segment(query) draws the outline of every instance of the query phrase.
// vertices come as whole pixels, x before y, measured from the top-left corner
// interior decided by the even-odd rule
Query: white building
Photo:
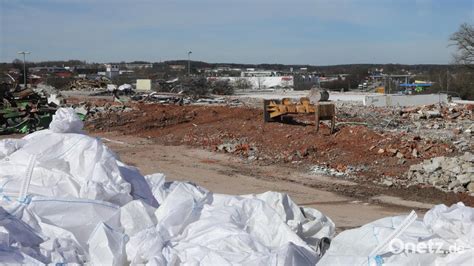
[[[150,91],[151,89],[151,80],[149,79],[137,79],[136,82],[136,89],[139,91]]]
[[[257,71],[254,70],[250,71],[242,71],[241,73],[241,77],[267,77],[276,76],[278,75],[277,72],[271,71]]]
[[[127,63],[126,65],[125,63],[125,68],[130,69],[143,69],[152,68],[153,66],[153,64],[151,63]]]
[[[227,80],[233,85],[239,83],[239,81],[244,80],[250,84],[252,89],[257,90],[261,90],[281,88],[294,88],[294,76],[255,76],[247,77],[243,77],[208,77],[208,81],[223,80]]]
[[[106,73],[105,73],[107,77],[111,79],[119,75],[120,74],[119,65],[115,64],[105,64],[106,69]]]

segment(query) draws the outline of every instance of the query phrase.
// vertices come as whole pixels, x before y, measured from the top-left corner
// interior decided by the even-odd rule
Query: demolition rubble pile
[[[138,102],[165,104],[188,105],[211,105],[216,104],[216,105],[239,106],[243,104],[237,99],[233,99],[226,97],[222,97],[218,96],[210,95],[203,97],[192,97],[188,95],[177,93],[155,92],[148,93],[146,92],[135,92],[131,99]]]
[[[7,264],[33,264],[66,263],[100,265],[150,264],[155,265],[314,265],[319,262],[330,265],[335,263],[351,265],[364,261],[371,264],[419,262],[425,264],[449,263],[470,265],[474,243],[474,209],[459,204],[449,207],[440,204],[428,212],[422,221],[413,213],[406,217],[387,217],[356,229],[345,231],[335,238],[335,225],[330,219],[315,209],[297,206],[286,194],[271,192],[254,195],[233,196],[213,193],[199,186],[185,182],[166,182],[163,174],[141,175],[136,168],[124,164],[98,139],[85,135],[82,129],[83,124],[72,109],[58,109],[48,130],[39,131],[19,139],[0,140],[0,248],[0,262]],[[407,243],[423,243],[429,239],[440,247],[435,251],[411,252],[408,246],[386,245],[397,237]],[[453,244],[460,248],[452,251]]]
[[[143,104],[135,104],[136,110],[119,114],[101,115],[87,122],[88,129],[94,131],[114,131],[129,135],[154,138],[153,140],[166,145],[187,145],[232,154],[259,164],[284,164],[309,166],[317,165],[354,175],[359,179],[371,180],[380,178],[380,173],[392,176],[402,176],[410,165],[429,158],[454,154],[456,147],[442,141],[429,139],[404,132],[379,132],[371,128],[360,125],[341,125],[335,134],[326,134],[327,127],[323,125],[322,133],[316,134],[313,125],[304,126],[281,123],[264,123],[261,110],[253,108],[230,108],[226,106],[186,106]]]
[[[442,118],[451,120],[458,119],[462,120],[465,119],[473,119],[473,115],[474,105],[471,104],[463,105],[452,104],[448,106],[433,105],[429,105],[410,107],[405,108],[400,111],[401,116],[405,118],[408,117],[412,120],[426,119],[435,118]]]
[[[463,192],[469,192],[474,194],[474,154],[470,152],[465,152],[463,155],[454,157],[446,157],[442,156],[426,160],[419,164],[416,164],[411,166],[407,175],[412,184],[429,184],[444,191]]]
[[[68,84],[67,89],[72,90],[96,90],[101,88],[105,88],[110,82],[109,78],[101,77],[97,79],[78,79],[71,81],[69,85]]]
[[[51,119],[52,114],[56,111],[57,105],[49,102],[48,92],[42,89],[34,89],[29,88],[17,91],[7,86],[0,88],[0,134],[27,133],[40,129],[47,128]]]
[[[108,103],[103,105],[99,105],[87,103],[80,103],[75,105],[74,109],[76,113],[85,118],[86,116],[89,121],[94,121],[97,117],[108,116],[112,114],[117,115],[135,110],[133,106],[129,105],[112,104]]]
[[[474,130],[472,126],[472,120],[474,120],[474,105],[470,104],[459,104],[451,103],[448,105],[428,105],[402,108],[396,107],[375,107],[356,105],[349,103],[338,103],[338,120],[343,121],[357,121],[365,124],[371,127],[382,130],[402,130],[410,132],[415,132],[419,131],[426,132],[434,137],[446,136],[445,132],[448,131],[449,135],[461,135],[463,134],[470,135]],[[437,136],[433,130],[444,133]]]
[[[452,103],[448,105],[430,105],[402,108],[378,108],[352,105],[342,103],[338,108],[338,119],[343,123],[359,122],[382,132],[401,132],[417,136],[421,136],[425,139],[436,140],[452,144],[457,152],[464,152],[474,149],[474,105],[470,104],[456,104]]]
[[[413,124],[412,131],[421,132],[431,137],[431,138],[444,140],[448,138],[452,140],[457,149],[462,152],[472,150],[473,146],[472,146],[474,134],[474,104],[462,105],[452,104],[448,106],[443,106],[433,105],[417,107],[406,108],[400,111],[402,118],[407,119]]]

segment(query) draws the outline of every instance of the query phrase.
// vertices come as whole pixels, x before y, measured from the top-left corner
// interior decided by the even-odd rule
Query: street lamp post
[[[446,84],[446,94],[450,93],[449,92],[449,70],[447,70],[446,77],[447,81],[446,82],[447,86]]]
[[[18,54],[22,54],[23,56],[23,67],[24,73],[23,71],[24,79],[24,89],[26,89],[27,84],[26,79],[27,81],[26,66],[26,54],[30,54],[32,52],[22,51],[20,52],[18,52]]]
[[[190,56],[192,53],[190,50],[188,53],[188,76],[190,76]]]

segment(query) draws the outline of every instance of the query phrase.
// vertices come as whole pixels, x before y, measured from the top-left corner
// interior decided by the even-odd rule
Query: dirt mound
[[[253,160],[259,160],[266,163],[279,162],[297,164],[314,164],[323,165],[344,172],[349,168],[356,171],[355,175],[371,179],[383,176],[397,176],[406,171],[410,165],[435,156],[446,155],[454,151],[448,143],[425,140],[420,137],[401,133],[380,133],[364,126],[352,125],[342,125],[335,134],[330,134],[328,126],[322,125],[319,133],[315,132],[312,116],[302,116],[289,120],[289,123],[264,123],[262,110],[250,108],[236,108],[221,106],[183,106],[148,104],[140,104],[134,107],[139,109],[128,113],[106,114],[88,123],[89,129],[100,131],[119,131],[125,134],[130,134],[153,138],[164,144],[177,145],[183,144],[217,150],[222,150],[246,156]],[[224,144],[229,146],[219,146]]]

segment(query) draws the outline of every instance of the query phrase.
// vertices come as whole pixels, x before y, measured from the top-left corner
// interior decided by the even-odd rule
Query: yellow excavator
[[[328,101],[329,95],[327,91],[314,88],[312,88],[308,97],[302,97],[298,102],[294,102],[289,98],[264,100],[264,122],[277,122],[281,121],[283,116],[294,114],[315,114],[315,119],[316,131],[319,131],[319,125],[321,120],[331,120],[331,133],[333,133],[335,129],[335,104]]]

